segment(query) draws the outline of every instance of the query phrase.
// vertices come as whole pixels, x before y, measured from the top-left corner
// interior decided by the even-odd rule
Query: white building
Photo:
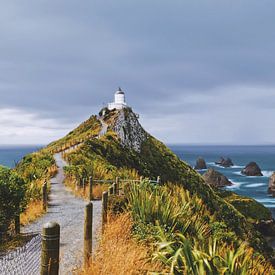
[[[127,105],[125,101],[125,94],[121,89],[120,87],[116,92],[114,96],[114,102],[108,104],[108,109],[110,110],[117,109],[119,110],[127,107]]]

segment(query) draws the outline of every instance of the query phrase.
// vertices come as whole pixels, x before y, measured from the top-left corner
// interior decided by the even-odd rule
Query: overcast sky
[[[258,144],[275,143],[275,0],[242,0],[238,1],[208,0],[140,1],[43,0],[15,0],[0,1],[0,144],[44,144],[61,137],[91,115],[98,113],[102,106],[113,99],[113,94],[119,85],[125,91],[128,103],[140,115],[143,126],[152,134],[166,143]]]

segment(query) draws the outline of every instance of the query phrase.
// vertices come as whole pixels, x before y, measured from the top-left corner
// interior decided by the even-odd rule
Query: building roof
[[[124,94],[124,93],[120,87],[119,87],[116,93],[114,94]]]

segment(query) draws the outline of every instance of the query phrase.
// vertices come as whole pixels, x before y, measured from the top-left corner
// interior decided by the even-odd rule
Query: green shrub
[[[0,166],[0,232],[5,233],[7,232],[16,215],[19,215],[24,208],[24,199],[26,191],[26,186],[25,182],[17,173],[10,169]]]

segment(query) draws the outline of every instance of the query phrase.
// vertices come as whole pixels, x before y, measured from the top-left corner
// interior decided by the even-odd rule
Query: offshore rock
[[[268,193],[272,194],[273,197],[275,197],[275,172],[273,172],[273,173],[269,180]]]
[[[206,173],[203,174],[203,178],[207,184],[216,187],[220,187],[231,186],[232,184],[232,182],[228,180],[228,178],[219,172],[215,170],[212,168],[211,168],[207,170]]]
[[[219,161],[215,162],[215,164],[225,167],[229,167],[234,166],[234,165],[231,159],[229,158],[225,158],[221,157]]]
[[[206,163],[204,159],[201,157],[199,157],[196,161],[195,169],[198,170],[207,169]]]
[[[240,172],[244,175],[249,176],[263,176],[263,175],[260,168],[257,164],[256,162],[251,162]]]

